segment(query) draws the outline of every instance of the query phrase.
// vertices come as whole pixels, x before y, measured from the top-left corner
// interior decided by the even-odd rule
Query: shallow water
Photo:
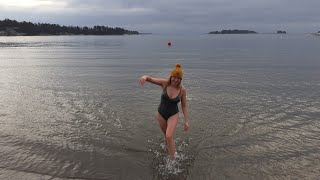
[[[0,179],[178,179],[318,179],[320,170],[320,95],[320,64],[319,57],[320,38],[303,35],[283,35],[259,34],[252,35],[158,36],[154,35],[138,36],[65,36],[31,37],[0,37]],[[187,96],[190,118],[190,131],[183,132],[183,117],[179,122],[175,136],[177,155],[176,161],[169,161],[162,133],[155,119],[155,115],[160,98],[161,89],[148,83],[142,88],[138,83],[139,77],[144,74],[156,77],[167,77],[171,69],[177,63],[181,63],[185,73],[183,83],[187,88]],[[170,47],[166,46],[169,40],[174,44]]]

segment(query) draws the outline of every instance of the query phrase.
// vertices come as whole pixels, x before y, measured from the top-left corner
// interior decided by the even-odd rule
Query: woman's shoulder
[[[181,91],[182,93],[186,93],[186,89],[185,86],[181,85]]]
[[[163,79],[162,86],[161,84],[162,89],[166,89],[168,87],[169,83],[167,79]]]

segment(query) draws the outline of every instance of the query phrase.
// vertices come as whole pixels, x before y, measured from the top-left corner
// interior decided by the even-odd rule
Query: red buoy
[[[169,40],[168,45],[169,46],[173,45],[172,44]]]

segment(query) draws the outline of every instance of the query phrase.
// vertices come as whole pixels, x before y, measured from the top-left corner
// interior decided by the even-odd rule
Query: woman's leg
[[[173,138],[174,133],[179,119],[179,113],[176,114],[170,117],[167,121],[166,138],[167,141],[169,154],[171,159],[174,159],[175,149],[175,144]]]
[[[167,122],[160,114],[161,113],[157,112],[157,119],[159,123],[159,125],[161,129],[165,136],[166,136]]]

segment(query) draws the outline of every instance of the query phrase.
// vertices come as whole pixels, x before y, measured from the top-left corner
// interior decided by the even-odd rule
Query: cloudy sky
[[[277,30],[284,30],[290,33],[304,33],[320,31],[320,0],[213,0],[0,0],[0,20],[7,18],[22,21],[26,21],[46,23],[53,23],[63,25],[85,26],[102,25],[113,27],[120,27],[131,30],[136,30],[140,32],[151,32],[157,34],[198,33],[202,34],[217,30],[228,29],[248,29],[263,33],[275,32]]]

